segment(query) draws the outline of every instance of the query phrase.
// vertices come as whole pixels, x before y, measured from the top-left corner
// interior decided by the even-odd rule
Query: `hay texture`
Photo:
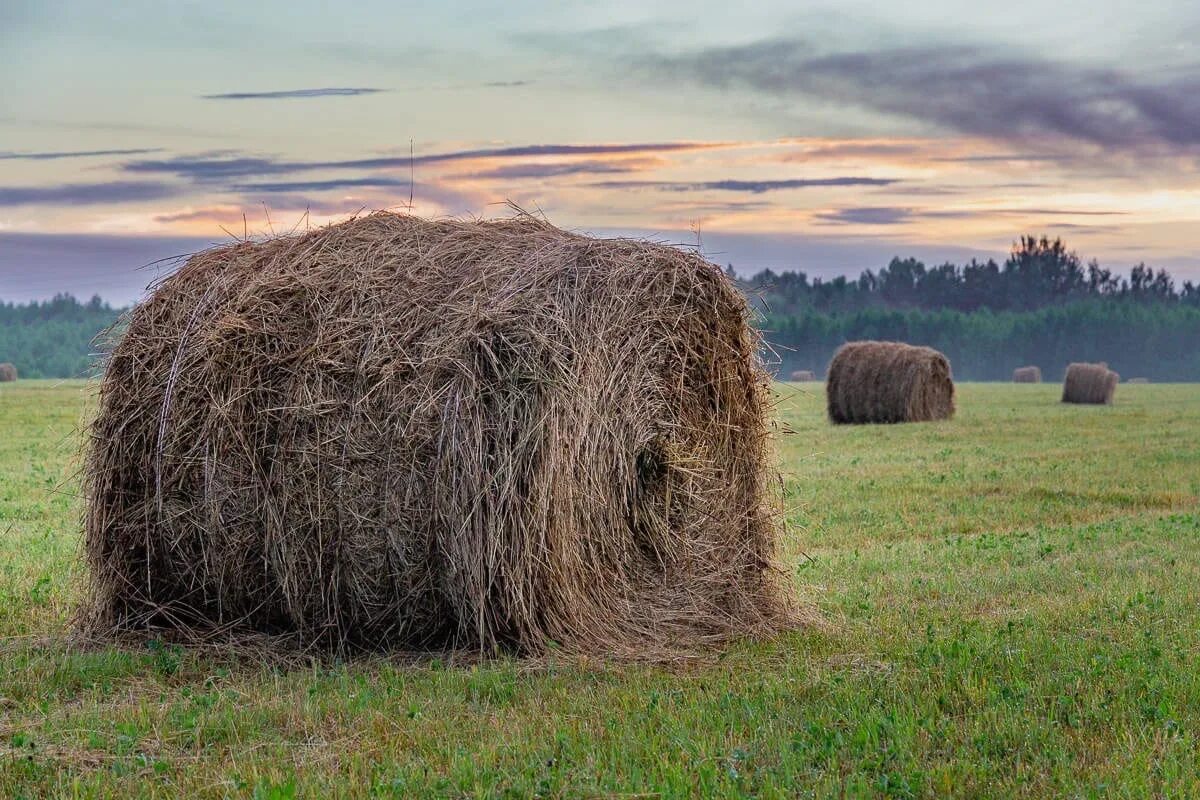
[[[1014,383],[1042,383],[1042,376],[1040,368],[1036,366],[1018,367],[1014,370],[1012,379]]]
[[[937,350],[895,342],[863,341],[844,344],[834,356],[828,369],[826,382],[829,419],[834,423],[845,424],[916,422],[949,419],[954,413],[954,387],[949,360]]]
[[[768,633],[795,621],[775,560],[779,506],[768,451],[769,376],[759,362],[747,304],[718,267],[691,253],[648,242],[575,236],[525,214],[505,221],[434,221],[381,212],[301,235],[227,246],[197,254],[136,307],[108,363],[85,466],[90,597],[82,622],[92,632],[164,627],[201,636],[213,631],[267,632],[306,646],[348,650],[469,648],[535,654],[551,648],[636,657],[700,650],[738,636]]]
[[[807,370],[799,370],[791,372],[790,379],[793,382],[815,382],[817,379],[813,371]]]
[[[1105,362],[1095,364],[1087,363],[1071,363],[1067,369],[1063,385],[1062,402],[1081,404],[1112,404],[1116,387],[1119,381],[1119,374],[1108,369]]]
[[[4,362],[6,363],[0,363],[0,382],[13,382],[18,380],[18,373],[16,367],[11,363]]]

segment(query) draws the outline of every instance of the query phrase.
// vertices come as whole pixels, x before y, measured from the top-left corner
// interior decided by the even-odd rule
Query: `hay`
[[[1119,378],[1117,373],[1108,369],[1105,362],[1095,364],[1085,363],[1071,363],[1067,369],[1063,385],[1062,402],[1082,404],[1111,404]]]
[[[1127,379],[1126,383],[1131,384],[1147,384],[1151,381],[1144,377],[1135,377]]]
[[[1040,368],[1036,366],[1027,366],[1025,367],[1020,367],[1014,370],[1012,379],[1014,383],[1042,383],[1042,376]]]
[[[893,342],[862,341],[845,344],[835,354],[828,369],[826,381],[829,419],[835,423],[892,423],[940,420],[952,417],[954,412],[954,386],[949,362],[944,355],[934,349]]]
[[[4,362],[6,363],[0,363],[0,382],[13,382],[18,380],[18,373],[16,367],[11,363]]]
[[[799,370],[791,372],[790,379],[793,382],[815,382],[817,379],[813,371],[807,370]]]
[[[80,624],[98,634],[157,627],[199,637],[226,630],[280,634],[280,640],[334,651],[461,648],[534,654],[551,649],[641,657],[699,651],[736,637],[776,631],[797,619],[775,561],[780,512],[768,443],[769,377],[759,362],[747,304],[719,268],[690,253],[648,242],[575,236],[525,214],[503,222],[433,221],[381,212],[301,235],[222,247],[195,255],[133,311],[107,366],[85,465],[89,593]]]

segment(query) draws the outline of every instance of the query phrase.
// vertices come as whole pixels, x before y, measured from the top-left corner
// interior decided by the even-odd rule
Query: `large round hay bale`
[[[844,344],[835,354],[828,369],[826,382],[829,419],[833,422],[850,424],[915,422],[948,419],[954,414],[954,387],[949,360],[937,350],[895,342],[861,341]]]
[[[1119,374],[1107,368],[1106,362],[1099,363],[1070,363],[1067,369],[1063,385],[1062,402],[1081,404],[1112,404],[1116,387],[1119,381]]]
[[[85,467],[90,595],[84,621],[91,631],[172,628],[189,635],[224,630],[286,634],[284,640],[343,649],[461,647],[534,653],[550,648],[639,656],[698,649],[738,636],[773,631],[794,619],[775,559],[778,511],[768,449],[769,376],[760,364],[746,302],[718,267],[691,253],[648,242],[577,236],[525,215],[505,221],[433,221],[381,212],[306,234],[222,247],[194,256],[135,309],[107,365]]]
[[[1012,379],[1014,383],[1042,383],[1042,376],[1040,368],[1036,366],[1026,366],[1017,368],[1014,370]]]
[[[809,370],[795,370],[790,375],[790,380],[793,382],[813,382],[817,380],[814,372]]]
[[[18,373],[16,367],[11,363],[6,362],[4,363],[0,363],[0,382],[12,382],[18,380]]]

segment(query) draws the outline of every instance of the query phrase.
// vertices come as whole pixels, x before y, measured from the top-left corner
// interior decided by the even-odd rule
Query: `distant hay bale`
[[[809,370],[796,370],[791,373],[790,378],[791,382],[813,382],[817,380],[814,372]]]
[[[223,246],[194,256],[135,309],[107,365],[85,464],[89,592],[80,623],[92,633],[164,628],[186,637],[221,631],[280,634],[280,641],[338,651],[457,647],[531,654],[552,648],[636,657],[701,650],[740,636],[770,633],[797,620],[782,572],[775,566],[779,511],[768,441],[769,377],[759,361],[748,305],[720,268],[691,253],[643,241],[576,236],[525,214],[503,221],[434,221],[381,212],[301,235]]]
[[[4,363],[0,363],[0,382],[12,382],[18,380],[18,373],[16,367],[11,363],[6,362]]]
[[[1063,385],[1062,402],[1081,404],[1111,404],[1119,378],[1117,373],[1107,368],[1104,361],[1099,363],[1071,363],[1067,369]]]
[[[1017,367],[1014,371],[1012,379],[1014,383],[1042,383],[1042,376],[1040,368],[1036,366]]]
[[[1135,377],[1127,380],[1126,383],[1131,384],[1148,384],[1149,380],[1144,377]]]
[[[937,350],[895,342],[861,341],[844,344],[834,356],[828,369],[826,382],[829,419],[835,424],[918,422],[948,419],[954,415],[954,387],[949,360]]]

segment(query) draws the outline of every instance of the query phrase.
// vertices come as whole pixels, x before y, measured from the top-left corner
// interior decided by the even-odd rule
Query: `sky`
[[[243,2],[1,0],[0,5],[0,300],[28,300],[66,291],[125,304],[187,253],[237,238],[301,230],[383,207],[430,216],[501,216],[515,204],[567,228],[604,235],[638,235],[692,246],[740,271],[794,269],[824,277],[880,268],[895,254],[937,262],[1002,256],[1025,232],[1061,237],[1083,257],[1123,271],[1138,262],[1169,269],[1178,279],[1200,279],[1200,5],[1193,0],[967,3],[952,0],[797,2],[466,2],[439,4],[366,0],[343,6],[307,0]]]

